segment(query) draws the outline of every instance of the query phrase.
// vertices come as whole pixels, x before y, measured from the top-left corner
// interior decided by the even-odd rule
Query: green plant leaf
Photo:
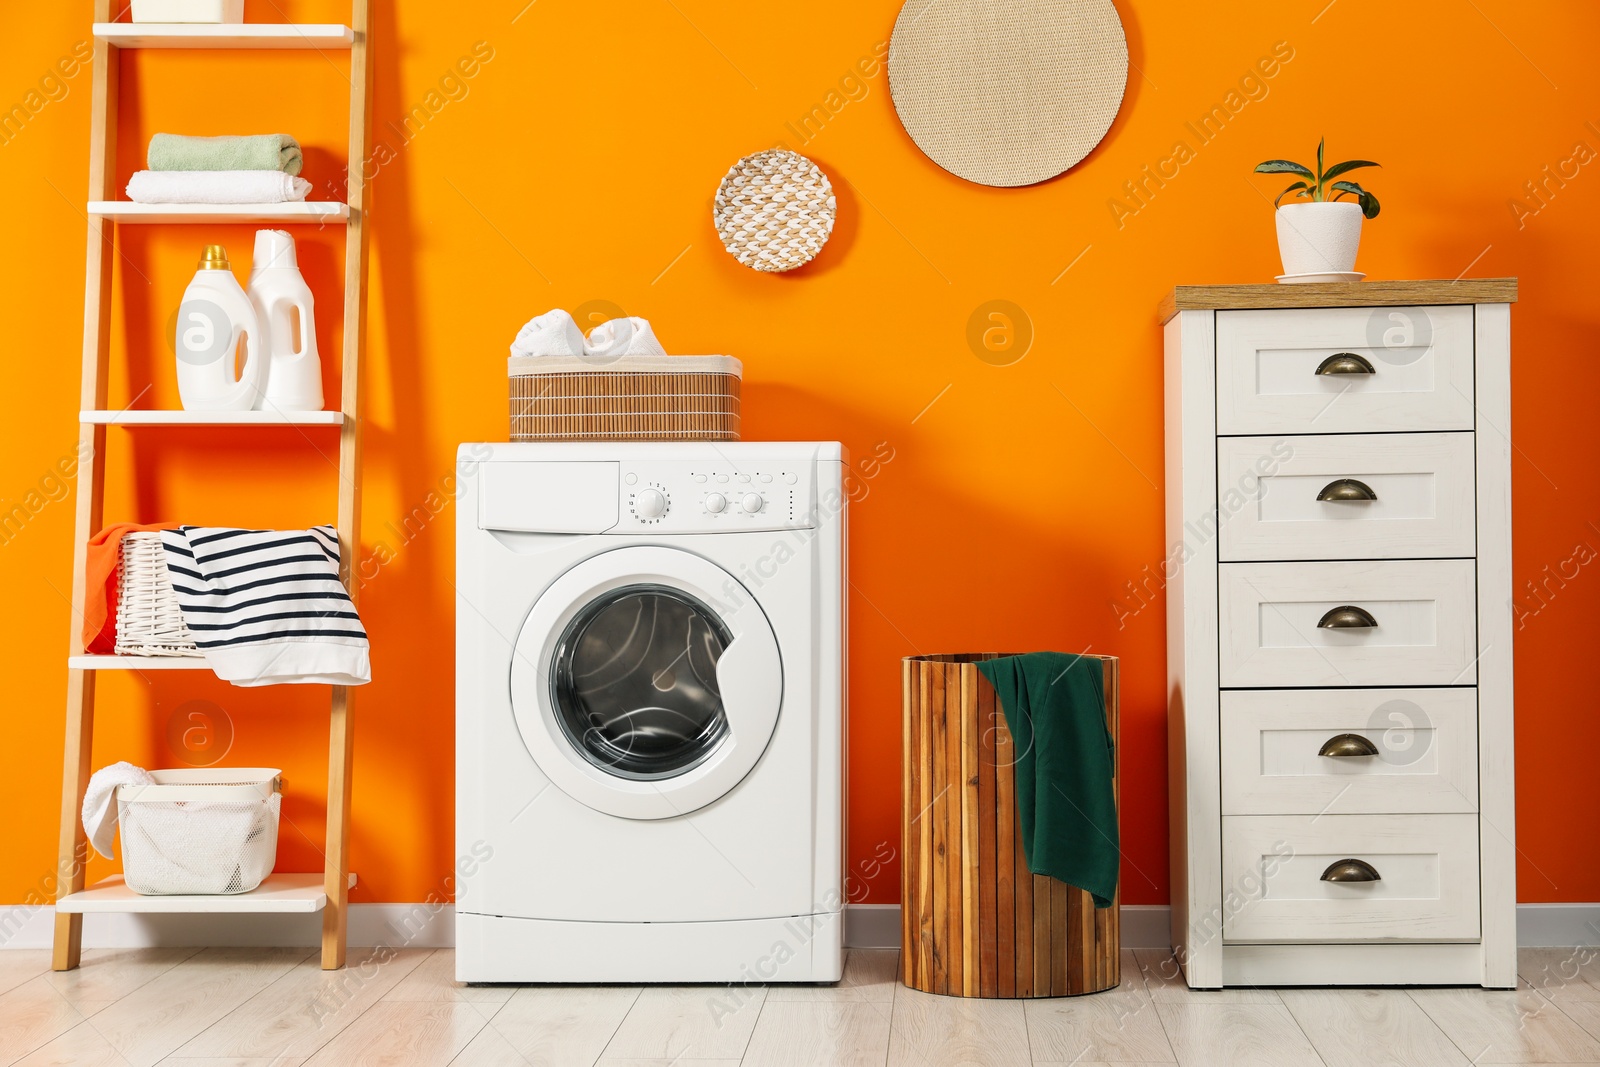
[[[1291,173],[1309,180],[1314,180],[1315,176],[1309,169],[1302,165],[1291,161],[1283,160],[1270,160],[1258,164],[1255,168],[1255,173]]]
[[[1376,197],[1356,183],[1348,181],[1342,181],[1333,183],[1333,188],[1337,190],[1340,196],[1347,194],[1356,196],[1365,218],[1370,219],[1374,218],[1380,213],[1381,207]]]
[[[1304,181],[1300,181],[1292,184],[1282,191],[1274,202],[1275,209],[1280,205],[1283,197],[1294,191],[1300,190],[1297,196],[1302,196],[1306,195],[1305,191],[1311,187]]]
[[[1319,140],[1317,155],[1317,172],[1316,179],[1319,186],[1323,184],[1327,177],[1323,170],[1324,164],[1325,136]]]
[[[1369,167],[1381,167],[1381,165],[1374,162],[1363,160],[1352,160],[1336,164],[1328,169],[1324,176],[1327,181],[1354,170]]]

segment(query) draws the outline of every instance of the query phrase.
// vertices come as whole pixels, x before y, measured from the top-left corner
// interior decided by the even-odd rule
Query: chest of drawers
[[[1165,363],[1169,773],[1173,943],[1189,986],[1462,984],[1511,989],[1516,981],[1509,356],[1514,279],[1178,288],[1163,308]]]

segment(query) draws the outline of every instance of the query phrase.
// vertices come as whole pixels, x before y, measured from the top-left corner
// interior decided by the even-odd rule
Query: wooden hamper
[[[511,441],[621,440],[734,441],[740,439],[741,361],[727,356],[624,357],[616,362],[599,363],[587,357],[539,357],[512,357],[509,362],[510,434]]]
[[[910,988],[947,995],[988,998],[1028,998],[1070,996],[1109,990],[1120,982],[1120,904],[1098,911],[1089,893],[1027,870],[1015,800],[1012,739],[994,690],[974,665],[999,653],[910,656],[903,659],[902,982]],[[1089,657],[1102,661],[1108,727],[1115,742],[1118,735],[1118,661],[1113,657]],[[1117,749],[1113,778],[1120,805],[1120,753]]]

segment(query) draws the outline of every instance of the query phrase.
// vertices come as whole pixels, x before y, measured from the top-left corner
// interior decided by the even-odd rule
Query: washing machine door
[[[782,666],[776,637],[760,606],[731,574],[692,552],[638,545],[612,550],[582,561],[563,574],[536,600],[517,638],[510,679],[513,709],[521,736],[540,769],[566,794],[596,810],[632,819],[665,819],[698,810],[734,789],[757,763],[775,731],[782,697]]]

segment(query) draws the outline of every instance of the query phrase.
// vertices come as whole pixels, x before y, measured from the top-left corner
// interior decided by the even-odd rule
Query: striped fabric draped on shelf
[[[370,681],[369,643],[353,603],[338,577],[339,546],[335,528],[326,525],[296,532],[185,526],[162,532],[166,561],[185,624],[215,674],[241,687],[289,683],[363,684]]]

